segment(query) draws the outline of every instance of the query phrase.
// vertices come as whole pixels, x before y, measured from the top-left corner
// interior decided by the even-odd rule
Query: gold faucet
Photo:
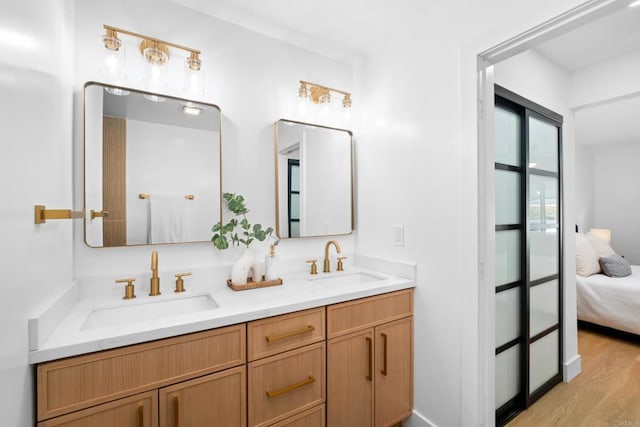
[[[150,291],[149,296],[156,296],[161,294],[160,289],[160,280],[158,276],[158,252],[153,250],[151,257],[151,264],[152,276],[150,282]]]
[[[339,245],[338,242],[334,240],[331,240],[326,243],[325,248],[324,266],[323,271],[324,273],[330,272],[330,266],[329,249],[332,244],[335,246],[337,253],[338,254],[342,253]]]

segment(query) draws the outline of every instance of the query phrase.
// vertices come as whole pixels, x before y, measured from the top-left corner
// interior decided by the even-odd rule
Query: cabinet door
[[[329,340],[327,350],[328,373],[327,378],[327,425],[333,427],[367,427],[373,425],[373,372],[374,368],[373,329],[367,329],[356,333]]]
[[[56,426],[75,427],[110,427],[114,426],[123,427],[155,427],[158,425],[157,414],[158,410],[157,401],[157,391],[153,391],[143,393],[104,404],[38,423],[38,427],[52,427]]]
[[[163,388],[159,391],[160,405],[160,427],[194,427],[219,425],[227,427],[246,426],[246,368],[242,366]]]
[[[411,415],[413,403],[412,388],[412,317],[388,323],[375,328],[375,427],[391,426]]]

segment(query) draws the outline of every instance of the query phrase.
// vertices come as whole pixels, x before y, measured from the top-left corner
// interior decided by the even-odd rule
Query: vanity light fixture
[[[125,46],[117,36],[116,32],[108,28],[105,34],[102,38],[102,43],[104,48],[103,55],[103,59],[99,72],[108,79],[117,84],[121,84],[126,80],[125,61]],[[129,94],[129,91],[117,88],[104,88],[110,93],[121,96]]]
[[[124,70],[125,53],[125,45],[118,36],[125,35],[140,39],[139,49],[147,64],[142,78],[147,90],[153,92],[161,91],[167,87],[167,65],[171,56],[170,48],[181,50],[188,53],[185,63],[184,82],[183,91],[191,94],[202,95],[204,91],[201,54],[199,50],[194,49],[107,25],[103,25],[106,34],[102,37],[104,49],[104,63],[101,70],[108,78],[117,83],[126,78]],[[147,99],[161,103],[165,98],[158,96],[148,96]]]
[[[311,103],[316,104],[322,104],[327,106],[331,103],[332,97],[332,92],[343,95],[342,104],[344,108],[350,108],[352,105],[351,94],[344,91],[305,81],[300,80],[300,85],[298,91],[299,97],[304,98],[308,98]]]

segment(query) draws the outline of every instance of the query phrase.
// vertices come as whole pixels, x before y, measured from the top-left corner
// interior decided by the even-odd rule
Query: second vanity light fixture
[[[334,92],[343,95],[342,104],[344,108],[350,108],[352,104],[351,95],[350,93],[344,91],[305,81],[300,80],[300,85],[298,91],[299,96],[302,98],[308,98],[311,103],[318,104],[330,104],[332,99],[332,92]]]
[[[146,68],[142,78],[147,90],[154,93],[167,87],[167,68],[171,53],[169,47],[184,51],[188,53],[184,66],[184,92],[197,95],[204,93],[204,81],[202,69],[201,51],[176,44],[115,27],[104,25],[105,34],[102,38],[102,43],[104,47],[104,63],[100,71],[115,82],[120,83],[126,78],[125,65],[125,45],[118,36],[122,34],[140,39],[139,50],[146,62]],[[151,100],[161,102],[164,98],[156,96],[146,97]],[[117,90],[118,93],[112,92],[116,95],[128,95],[128,90]]]

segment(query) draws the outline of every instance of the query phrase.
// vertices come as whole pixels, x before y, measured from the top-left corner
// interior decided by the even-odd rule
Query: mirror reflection
[[[220,155],[221,145],[220,130],[221,114],[218,106],[93,83],[86,83],[84,96],[85,176],[85,242],[91,247],[105,247],[205,241],[210,241],[211,226],[220,219]]]
[[[353,226],[352,133],[349,131],[287,120],[279,120],[275,125],[276,215],[276,233],[281,238],[289,238],[347,234],[352,233]]]

